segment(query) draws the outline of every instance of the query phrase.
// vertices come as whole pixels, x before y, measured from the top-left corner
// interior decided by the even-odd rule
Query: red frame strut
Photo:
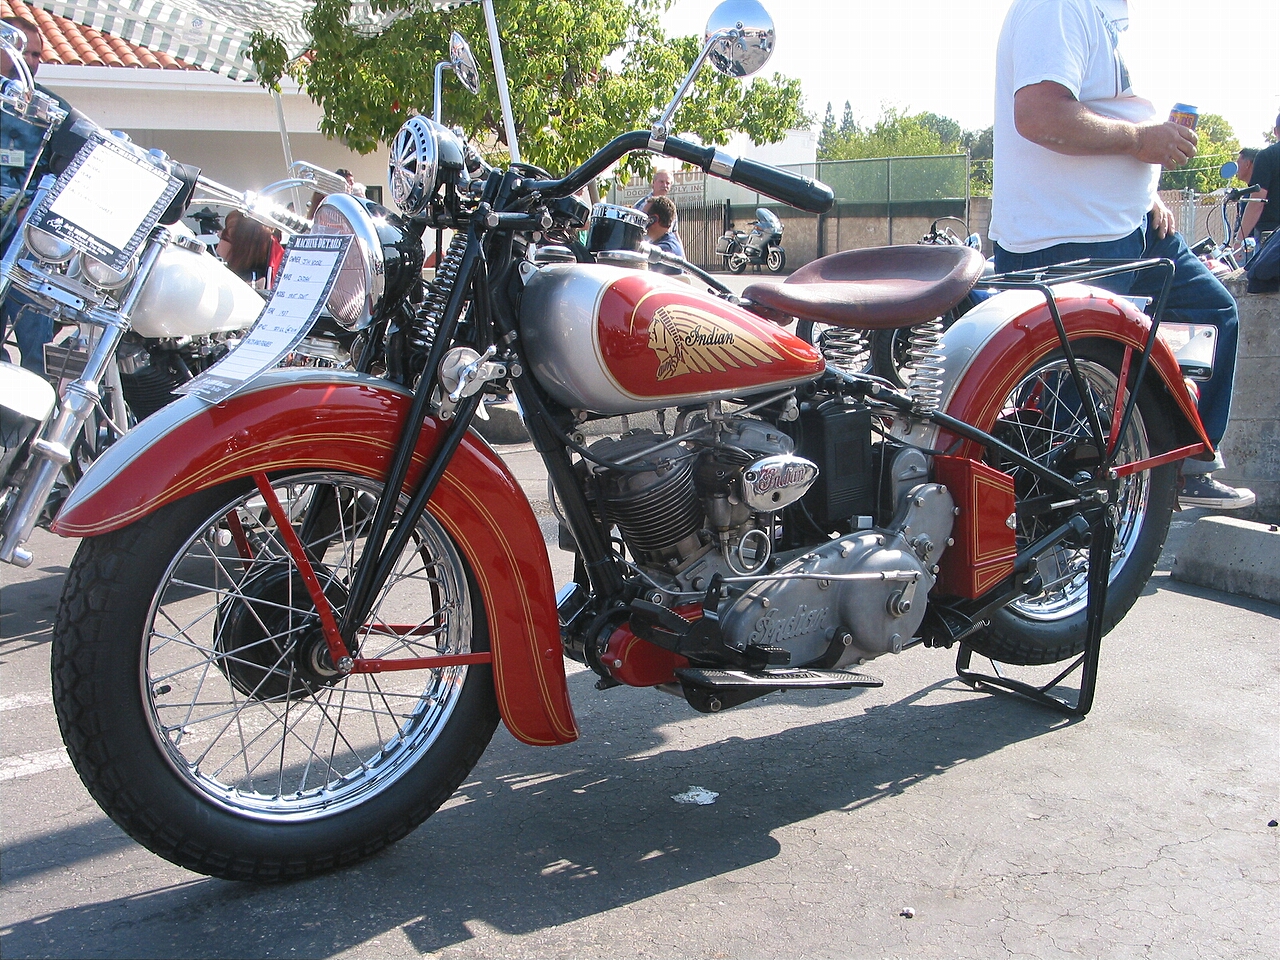
[[[392,660],[351,658],[339,630],[331,603],[323,591],[310,560],[266,474],[260,472],[253,475],[255,484],[275,522],[288,552],[296,565],[319,616],[332,662],[339,665],[345,659],[351,662],[351,674],[365,674],[422,669],[436,669],[455,666],[487,664],[492,662],[492,652],[483,652]],[[390,630],[401,635],[411,635],[422,628],[415,626],[388,626]]]

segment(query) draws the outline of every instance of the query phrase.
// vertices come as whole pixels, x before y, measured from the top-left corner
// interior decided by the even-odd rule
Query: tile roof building
[[[79,66],[127,67],[148,69],[195,70],[199,68],[175,58],[164,52],[156,52],[48,12],[38,6],[29,5],[21,0],[0,0],[0,17],[16,16],[36,23],[43,35],[44,45],[41,61],[42,65],[49,64]]]
[[[161,149],[174,158],[201,167],[206,175],[238,190],[259,189],[287,175],[280,125],[285,123],[292,158],[311,162],[328,169],[349,168],[360,182],[373,186],[375,200],[386,177],[388,150],[384,147],[364,157],[347,149],[342,143],[325,138],[319,131],[322,110],[291,80],[284,78],[278,98],[253,81],[238,81],[48,12],[38,0],[0,0],[0,16],[16,16],[36,23],[45,39],[37,82],[61,96],[103,128],[125,132],[140,147]]]

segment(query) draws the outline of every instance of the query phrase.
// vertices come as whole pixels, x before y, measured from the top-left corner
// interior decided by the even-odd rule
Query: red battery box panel
[[[1013,573],[1017,551],[1014,521],[1016,516],[1014,482],[1011,476],[980,462],[961,457],[939,456],[934,459],[935,479],[948,487],[959,510],[952,532],[953,543],[942,555],[936,590],[943,594],[976,599]]]

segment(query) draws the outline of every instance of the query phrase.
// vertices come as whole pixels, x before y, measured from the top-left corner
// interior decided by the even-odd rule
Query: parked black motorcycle
[[[785,269],[786,259],[785,249],[780,245],[784,228],[778,217],[766,208],[758,208],[750,232],[729,230],[719,238],[716,245],[716,255],[724,257],[728,270],[735,274],[742,274],[748,265],[765,265],[772,273],[779,274]]]

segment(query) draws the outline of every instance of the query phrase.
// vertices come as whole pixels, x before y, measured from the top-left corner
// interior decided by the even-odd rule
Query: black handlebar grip
[[[834,206],[834,195],[832,189],[823,183],[744,158],[738,158],[728,179],[732,182],[748,187],[796,208],[817,214],[828,212]]]
[[[731,171],[727,175],[712,168],[716,161],[716,147],[704,147],[672,137],[663,142],[663,153],[686,162],[692,163],[715,175],[749,188],[794,207],[813,213],[827,213],[834,204],[834,192],[825,184],[771,166],[746,159],[721,157],[721,161],[733,159]]]

